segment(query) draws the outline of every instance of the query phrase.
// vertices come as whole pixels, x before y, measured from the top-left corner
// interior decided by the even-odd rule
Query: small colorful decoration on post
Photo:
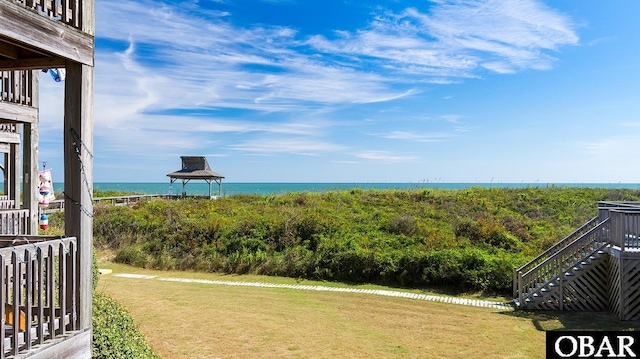
[[[48,219],[47,215],[43,213],[40,217],[39,224],[40,229],[44,230],[48,229]]]
[[[40,195],[39,198],[39,205],[43,207],[47,207],[50,201],[55,199],[53,188],[51,173],[51,169],[47,169],[38,172],[38,190]]]

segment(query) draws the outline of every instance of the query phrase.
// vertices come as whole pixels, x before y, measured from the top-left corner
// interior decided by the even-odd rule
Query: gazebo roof
[[[182,169],[166,175],[171,178],[184,179],[218,180],[224,179],[225,177],[218,173],[212,171],[205,157],[203,156],[181,156],[182,162]]]

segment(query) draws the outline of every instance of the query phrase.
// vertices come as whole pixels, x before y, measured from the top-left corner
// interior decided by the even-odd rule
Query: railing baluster
[[[30,248],[26,248],[24,252],[24,257],[25,261],[24,265],[25,269],[24,301],[25,323],[25,331],[24,335],[25,345],[25,349],[31,349],[32,342],[31,333],[31,329],[32,305],[31,298],[32,294],[31,291],[33,278],[31,262],[31,252]]]
[[[19,329],[20,319],[19,306],[20,298],[19,300],[21,276],[20,270],[21,264],[17,251],[13,251],[11,260],[12,260],[13,271],[12,276],[13,281],[11,297],[12,297],[11,310],[13,318],[12,329],[12,338],[11,342],[12,348],[11,352],[13,355],[17,355],[19,351],[19,339],[20,327]]]
[[[68,277],[68,293],[67,297],[70,302],[69,305],[69,311],[70,318],[69,320],[71,324],[71,330],[78,330],[78,325],[77,304],[78,306],[77,296],[79,293],[77,290],[77,272],[76,274],[77,247],[75,242],[71,241],[69,244],[69,259],[67,263],[68,271],[67,269]]]
[[[46,263],[46,273],[47,281],[46,285],[47,297],[47,308],[49,312],[48,318],[48,322],[49,338],[55,338],[55,299],[54,295],[55,291],[54,270],[54,254],[53,247],[50,243],[48,247]]]
[[[59,246],[58,257],[58,291],[60,312],[59,321],[59,334],[64,335],[66,331],[65,328],[66,306],[66,261],[67,257],[65,251],[65,247],[62,241]]]
[[[11,270],[9,266],[8,266],[4,268],[5,274],[5,278],[7,278],[5,281],[4,285],[5,287],[5,295],[4,299],[5,303],[9,303],[10,295],[10,282],[11,274],[10,270]]]
[[[69,0],[62,0],[62,21],[66,24],[70,23],[69,22]]]
[[[44,273],[44,255],[42,247],[38,247],[37,252],[37,259],[36,263],[37,267],[38,287],[38,294],[37,303],[38,307],[37,318],[38,323],[37,330],[37,340],[38,344],[44,343],[44,327],[45,317],[44,313],[45,297],[45,288],[44,284],[45,280]]]
[[[15,71],[11,71],[10,74],[11,74],[9,78],[9,83],[8,88],[9,86],[8,101],[11,102],[15,102]]]

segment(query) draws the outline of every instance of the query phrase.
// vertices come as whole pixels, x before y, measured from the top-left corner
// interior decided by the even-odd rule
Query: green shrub
[[[93,359],[151,359],[160,358],[151,349],[149,345],[129,314],[119,303],[112,298],[103,294],[94,293],[93,298]]]

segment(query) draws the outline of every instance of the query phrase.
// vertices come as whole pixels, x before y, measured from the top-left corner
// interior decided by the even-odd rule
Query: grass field
[[[534,313],[506,311],[408,299],[352,293],[324,292],[271,288],[239,287],[142,279],[118,278],[115,273],[134,273],[168,277],[259,282],[296,283],[296,279],[253,276],[221,275],[206,273],[155,271],[102,262],[99,267],[112,269],[114,274],[101,275],[98,290],[114,297],[128,309],[155,351],[165,359],[182,358],[544,358],[545,330],[568,329],[633,329],[638,323],[617,321],[608,314],[554,313]],[[349,286],[335,283],[303,281],[302,285]],[[357,286],[371,288],[384,288],[377,286]]]

